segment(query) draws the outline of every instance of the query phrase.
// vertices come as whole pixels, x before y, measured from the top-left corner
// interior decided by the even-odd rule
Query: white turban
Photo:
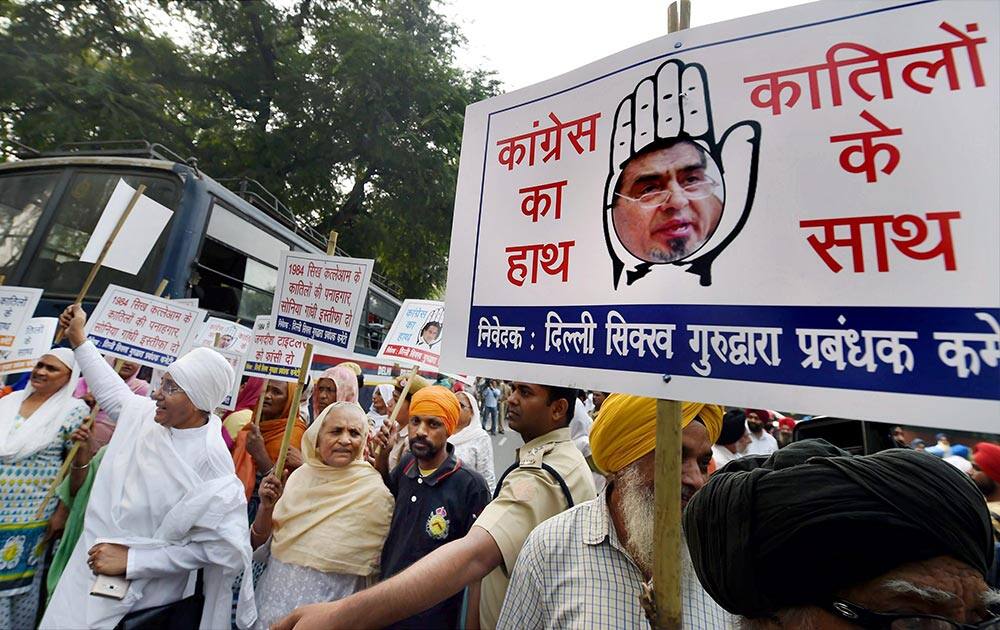
[[[73,351],[69,348],[61,347],[59,348],[53,348],[43,353],[45,355],[50,355],[54,357],[62,363],[69,369],[72,371],[76,366],[75,357]]]
[[[200,347],[191,351],[169,365],[166,370],[185,393],[198,410],[211,412],[217,408],[231,391],[235,373],[227,360],[217,352],[209,348]]]

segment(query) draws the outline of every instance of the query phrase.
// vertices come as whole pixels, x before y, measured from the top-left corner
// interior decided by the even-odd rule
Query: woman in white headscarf
[[[371,407],[368,413],[368,417],[372,428],[372,433],[379,431],[384,423],[388,418],[391,409],[394,390],[392,384],[383,384],[377,386],[374,393]]]
[[[88,412],[87,404],[72,395],[78,376],[72,350],[58,347],[43,355],[33,368],[28,387],[0,399],[0,628],[34,628],[41,583],[47,528],[58,501],[50,501],[40,519],[35,515],[61,466],[65,450],[70,447],[70,436],[82,423]]]
[[[257,549],[254,560],[262,560],[270,553],[268,565],[256,588],[258,616],[256,628],[266,628],[302,605],[338,600],[364,588],[378,573],[381,551],[388,532],[393,510],[393,500],[380,475],[362,456],[369,425],[363,409],[355,402],[337,402],[326,407],[302,438],[304,464],[290,475],[284,488],[274,475],[267,475],[260,487],[261,504],[251,530],[251,541]]]
[[[492,442],[490,436],[481,425],[479,408],[471,393],[464,390],[456,393],[460,404],[460,415],[458,425],[458,430],[447,439],[455,448],[455,456],[482,476],[486,480],[489,491],[492,495],[495,484],[495,473]]]

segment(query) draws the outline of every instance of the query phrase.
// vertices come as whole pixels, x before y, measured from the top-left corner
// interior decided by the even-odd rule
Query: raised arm
[[[131,399],[134,395],[118,374],[107,363],[92,343],[88,341],[85,333],[86,315],[80,305],[72,304],[60,316],[60,323],[66,330],[66,336],[74,350],[74,356],[80,368],[82,376],[86,379],[89,390],[103,410],[116,420],[124,404]]]

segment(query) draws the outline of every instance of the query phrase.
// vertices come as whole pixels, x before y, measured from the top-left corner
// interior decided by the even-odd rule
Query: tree
[[[146,138],[198,159],[200,167],[215,178],[248,176],[262,183],[322,233],[337,228],[342,246],[354,255],[377,258],[377,270],[402,286],[407,297],[422,297],[444,284],[464,109],[468,104],[495,94],[498,86],[488,73],[463,71],[456,65],[455,52],[462,42],[458,29],[434,10],[431,0],[299,0],[293,4],[264,1],[93,0],[50,2],[0,0],[0,137],[45,150],[70,141]]]

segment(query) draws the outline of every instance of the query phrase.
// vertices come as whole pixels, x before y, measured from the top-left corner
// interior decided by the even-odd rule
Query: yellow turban
[[[360,365],[355,362],[341,362],[338,367],[344,367],[351,370],[354,374],[356,376],[362,375],[362,369]]]
[[[656,443],[656,399],[622,394],[611,394],[603,403],[590,432],[590,444],[594,463],[605,473],[617,472],[655,449]],[[682,402],[681,427],[685,427],[697,418],[706,426],[710,443],[714,443],[721,432],[724,411],[719,405],[689,402]]]

